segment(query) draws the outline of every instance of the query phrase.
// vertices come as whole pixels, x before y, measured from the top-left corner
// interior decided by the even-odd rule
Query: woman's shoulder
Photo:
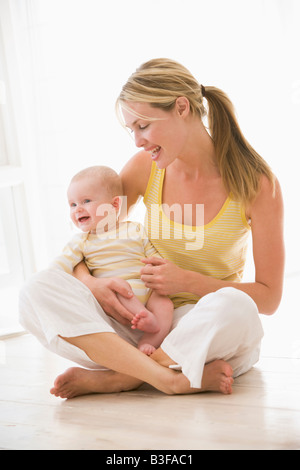
[[[283,208],[283,198],[280,184],[275,175],[274,177],[274,181],[271,181],[266,175],[262,175],[260,179],[260,183],[259,190],[256,197],[248,209],[249,214],[252,219],[254,214],[261,214],[265,213],[266,214],[271,211],[274,215],[278,215],[282,212]]]

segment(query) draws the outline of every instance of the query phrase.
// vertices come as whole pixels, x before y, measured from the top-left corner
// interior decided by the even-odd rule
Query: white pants
[[[172,330],[161,345],[163,351],[177,363],[194,388],[200,388],[205,363],[218,359],[223,359],[230,363],[235,377],[247,371],[259,360],[260,343],[263,336],[263,332],[256,305],[248,295],[238,289],[224,288],[205,296],[195,305],[185,305],[175,309]],[[37,274],[25,285],[20,294],[20,322],[25,329],[31,333],[49,350],[83,366],[90,369],[105,369],[91,360],[84,352],[59,337],[75,337],[88,334],[103,332],[115,333],[136,347],[140,337],[144,333],[124,326],[107,316],[88,288],[74,277],[57,269],[48,269]]]

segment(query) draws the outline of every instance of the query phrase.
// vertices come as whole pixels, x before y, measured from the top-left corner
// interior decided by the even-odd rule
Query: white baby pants
[[[216,359],[223,359],[231,364],[235,377],[249,370],[258,360],[263,331],[256,305],[250,297],[240,290],[228,287],[207,295],[200,299],[197,304],[183,306],[175,309],[172,330],[161,345],[164,352],[177,363],[193,388],[200,388],[204,365]],[[143,332],[122,325],[107,315],[87,287],[71,275],[55,268],[45,270],[35,275],[23,288],[20,294],[20,324],[32,334],[49,350],[89,369],[106,369],[91,360],[83,351],[67,342],[60,337],[75,337],[93,333],[106,332],[115,333],[136,347]]]

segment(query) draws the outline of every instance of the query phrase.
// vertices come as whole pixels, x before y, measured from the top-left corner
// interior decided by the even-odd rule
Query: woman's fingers
[[[108,300],[109,301],[107,305],[101,305],[104,310],[106,314],[112,317],[120,323],[124,325],[129,325],[131,322],[133,318],[133,314],[124,307],[120,302],[114,292]]]
[[[110,288],[114,291],[126,298],[130,298],[133,296],[133,292],[131,287],[129,283],[123,279],[117,278],[112,278],[111,281]]]
[[[156,257],[152,256],[154,257],[144,258],[142,258],[141,261],[145,264],[147,265],[148,264],[155,266],[157,266],[162,265],[167,263],[167,260],[160,258]]]
[[[133,320],[134,316],[131,312],[129,312],[118,300],[115,305],[115,308],[113,314],[110,315],[117,320],[120,323],[124,325],[131,325],[131,321]]]
[[[140,260],[146,265],[140,269],[142,270],[140,271],[142,276],[147,275],[153,275],[158,273],[158,267],[166,265],[167,261],[166,260],[154,257],[150,257],[152,258],[147,258]],[[142,280],[144,281],[143,277]]]
[[[133,314],[123,306],[120,302],[117,297],[117,293],[126,298],[129,299],[133,296],[133,293],[130,284],[126,281],[122,279],[116,278],[109,278],[105,279],[98,279],[97,289],[94,289],[93,293],[95,297],[107,315],[112,317],[122,324],[128,325],[133,318]]]

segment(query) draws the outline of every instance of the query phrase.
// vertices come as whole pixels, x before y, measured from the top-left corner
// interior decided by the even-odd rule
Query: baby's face
[[[89,178],[82,178],[71,183],[67,193],[70,210],[71,219],[78,228],[84,232],[89,232],[96,233],[97,227],[101,227],[101,223],[106,222],[106,226],[113,217],[116,222],[116,211],[112,205],[112,201],[106,193],[102,189]]]

